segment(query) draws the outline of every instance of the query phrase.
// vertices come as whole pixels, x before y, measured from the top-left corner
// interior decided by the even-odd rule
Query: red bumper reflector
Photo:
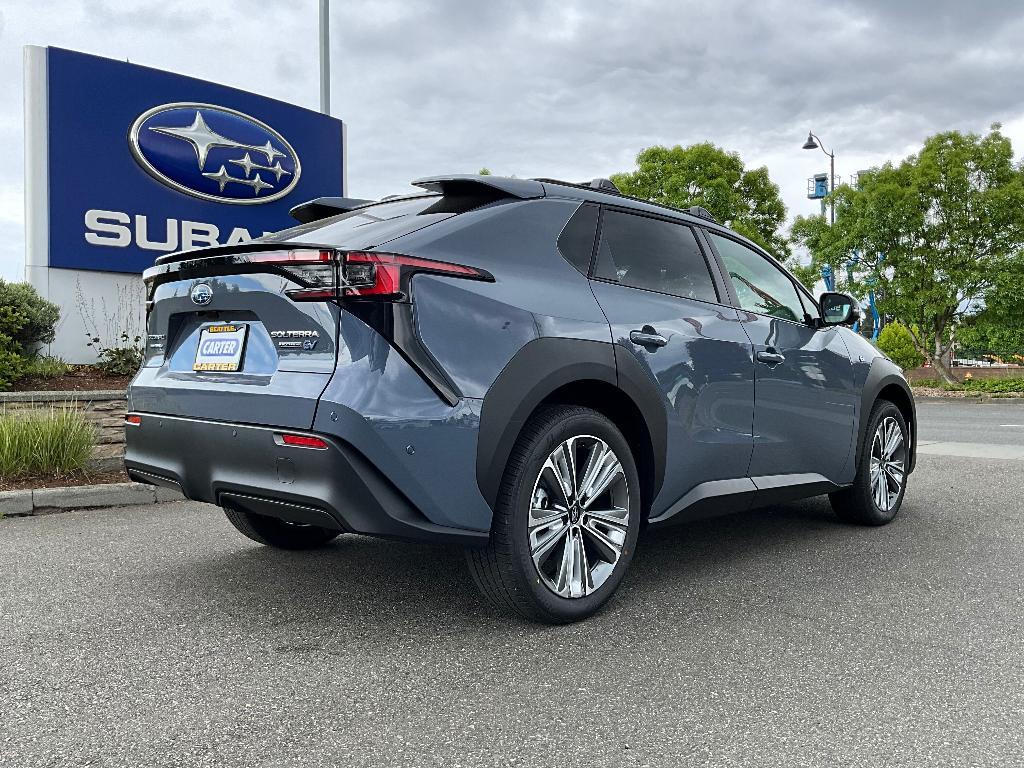
[[[314,449],[325,450],[330,446],[325,441],[319,438],[310,436],[303,435],[284,434],[280,436],[282,441],[285,445]]]
[[[124,420],[126,425],[131,425],[136,426],[141,425],[142,420],[140,415],[128,414],[130,415],[126,415]]]

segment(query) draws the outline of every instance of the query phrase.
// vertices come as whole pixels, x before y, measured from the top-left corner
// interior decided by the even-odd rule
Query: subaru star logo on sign
[[[159,106],[142,113],[131,127],[129,138],[133,155],[140,165],[156,179],[174,189],[205,200],[246,205],[267,203],[284,197],[295,187],[302,172],[299,158],[285,137],[262,121],[238,111],[209,104],[173,103]]]

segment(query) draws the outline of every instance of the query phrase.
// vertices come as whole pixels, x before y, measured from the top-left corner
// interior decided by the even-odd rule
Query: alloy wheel
[[[593,593],[611,576],[623,552],[629,525],[629,499],[627,483],[621,461],[604,440],[584,434],[569,438],[556,447],[544,462],[532,492],[528,526],[530,554],[542,582],[554,593],[564,598],[581,598]]]
[[[906,452],[904,436],[898,421],[893,416],[886,416],[879,424],[873,438],[870,457],[870,476],[872,499],[880,511],[888,512],[892,509],[898,499],[904,483]]]

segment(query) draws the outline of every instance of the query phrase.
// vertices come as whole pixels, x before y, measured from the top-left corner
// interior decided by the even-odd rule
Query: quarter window
[[[749,311],[798,322],[804,320],[804,310],[795,286],[789,276],[774,265],[760,254],[735,241],[713,233],[709,233],[732,280],[741,307]]]
[[[691,228],[685,225],[606,209],[601,224],[601,242],[594,276],[625,285],[714,303],[719,300],[707,263]]]

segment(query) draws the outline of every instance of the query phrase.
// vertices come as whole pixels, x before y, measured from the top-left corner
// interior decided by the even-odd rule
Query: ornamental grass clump
[[[94,426],[73,406],[0,412],[0,481],[36,477],[57,477],[83,468],[96,442]]]

